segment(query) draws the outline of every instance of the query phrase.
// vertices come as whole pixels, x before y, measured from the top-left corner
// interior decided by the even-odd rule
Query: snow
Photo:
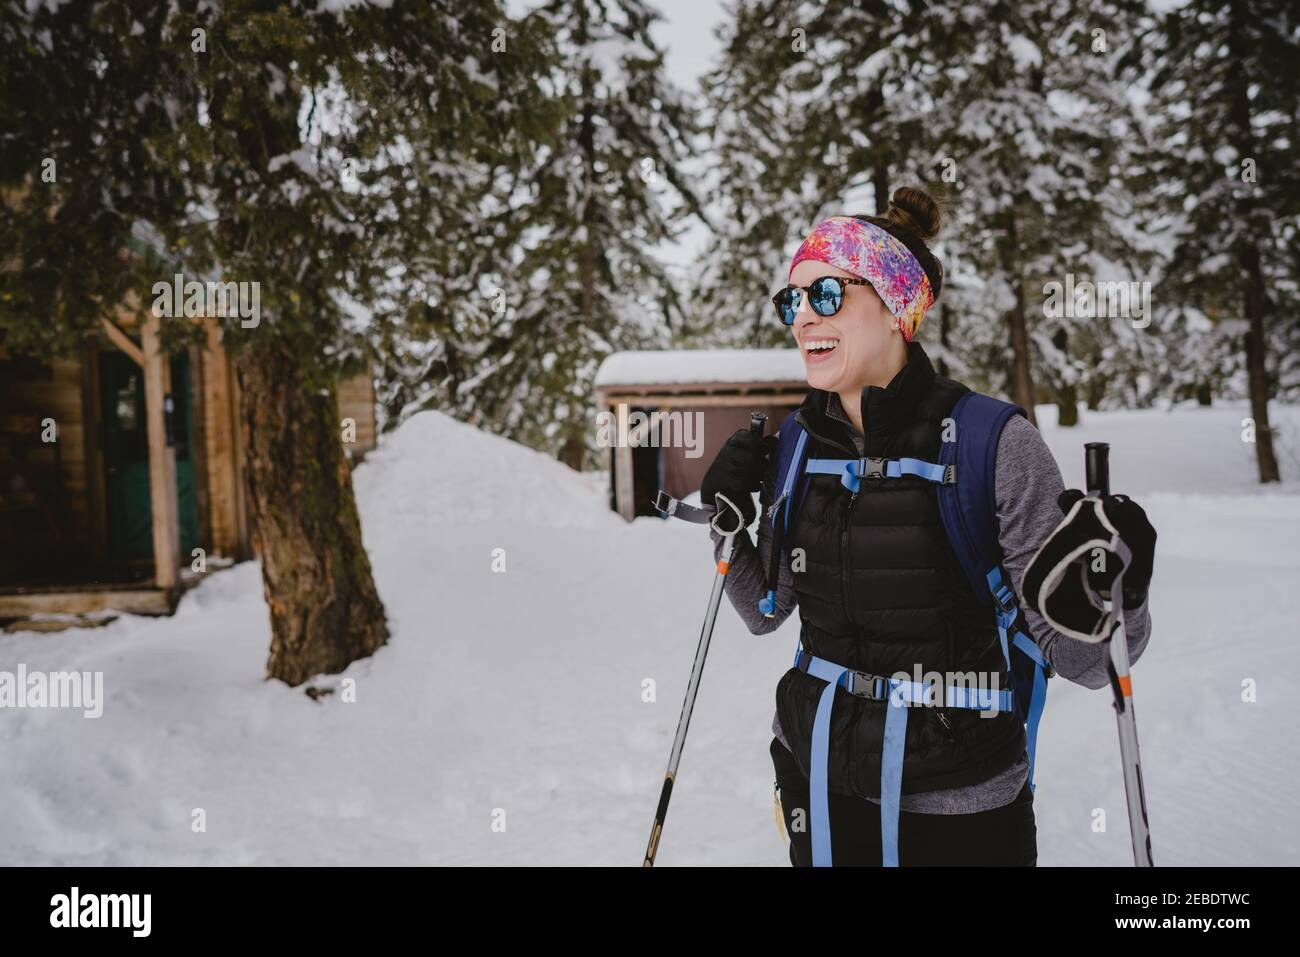
[[[757,382],[804,382],[806,378],[805,366],[798,349],[722,349],[626,351],[613,353],[602,362],[594,381],[595,386],[655,384],[678,384],[712,382],[738,383]]]
[[[1042,61],[1042,55],[1037,45],[1031,40],[1023,35],[1010,34],[1004,26],[1004,39],[1006,43],[1008,52],[1014,62],[1018,72],[1023,72],[1030,68],[1040,66]]]
[[[7,864],[549,864],[638,865],[643,854],[713,574],[712,550],[703,528],[646,517],[627,525],[607,510],[603,476],[574,473],[554,460],[429,411],[387,437],[354,474],[367,545],[392,632],[390,644],[341,676],[355,681],[356,702],[343,701],[340,675],[314,683],[340,690],[319,699],[262,678],[270,634],[258,567],[251,561],[211,575],[184,596],[173,618],[123,617],[97,630],[0,636],[3,669],[103,671],[105,702],[97,721],[74,710],[11,710],[1,718],[0,860]],[[1080,482],[1083,441],[1111,441],[1113,487],[1138,496],[1160,533],[1152,595],[1154,639],[1133,673],[1155,859],[1162,865],[1300,864],[1300,752],[1291,741],[1292,690],[1300,679],[1296,642],[1300,521],[1296,451],[1300,407],[1273,405],[1287,485],[1262,492],[1252,479],[1251,448],[1239,439],[1245,404],[1091,414],[1074,430],[1059,430],[1049,406],[1037,413],[1069,484]],[[723,603],[659,853],[659,865],[785,865],[787,850],[773,823],[769,733],[774,684],[787,667],[799,627],[793,619],[772,637],[753,637]],[[1055,679],[1040,736],[1036,804],[1041,865],[1131,864],[1115,726],[1109,695]],[[1242,702],[1242,682],[1257,682],[1258,703]],[[1106,833],[1091,830],[1097,807],[1108,812]],[[646,678],[657,681],[654,703],[641,701]],[[206,832],[190,829],[195,808],[205,811]],[[491,571],[496,548],[505,549],[506,572]],[[505,832],[492,829],[496,808],[505,811]]]

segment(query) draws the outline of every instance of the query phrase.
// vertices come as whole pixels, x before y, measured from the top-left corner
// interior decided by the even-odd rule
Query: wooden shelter
[[[753,410],[768,415],[767,434],[775,433],[786,415],[803,402],[808,390],[802,357],[797,349],[722,349],[619,352],[607,357],[596,374],[595,392],[598,405],[618,427],[610,431],[611,508],[627,519],[655,513],[651,505],[660,487],[678,498],[697,490],[720,447],[738,429],[748,427]]]
[[[159,319],[148,315],[139,326],[125,310],[116,322],[107,321],[74,352],[45,365],[0,353],[0,620],[42,614],[84,614],[108,610],[165,614],[174,609],[184,574],[201,555],[205,563],[251,557],[244,491],[238,384],[222,343],[221,319],[202,319],[204,343],[169,356],[159,346]],[[355,442],[346,448],[355,460],[375,446],[375,393],[368,373],[339,386],[340,418],[355,421]]]

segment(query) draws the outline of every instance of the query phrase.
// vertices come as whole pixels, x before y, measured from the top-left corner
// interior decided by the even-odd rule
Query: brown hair
[[[928,248],[927,242],[937,236],[942,224],[942,212],[939,203],[926,191],[917,187],[900,187],[894,191],[883,217],[856,213],[853,218],[869,222],[885,230],[905,244],[917,259],[928,277],[935,299],[939,297],[943,283],[944,273],[942,264]]]

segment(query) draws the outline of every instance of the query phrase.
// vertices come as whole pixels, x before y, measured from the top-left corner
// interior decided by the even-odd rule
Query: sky
[[[661,13],[664,19],[652,27],[652,35],[665,53],[669,76],[677,85],[694,90],[699,76],[712,66],[720,44],[713,33],[715,27],[725,17],[720,0],[660,0],[654,5]]]
[[[720,44],[713,31],[725,15],[720,0],[661,0],[656,5],[664,18],[651,28],[654,39],[664,51],[668,78],[676,85],[693,93],[699,93],[698,79],[714,65]],[[679,242],[660,246],[659,255],[672,271],[679,272],[689,268],[699,251],[708,240],[708,228],[693,217]]]
[[[719,45],[712,30],[724,18],[721,0],[651,0],[649,6],[659,12],[663,18],[651,30],[656,41],[665,52],[670,77],[679,85],[693,90],[700,74],[707,70]],[[508,13],[515,16],[541,5],[539,0],[505,0]]]

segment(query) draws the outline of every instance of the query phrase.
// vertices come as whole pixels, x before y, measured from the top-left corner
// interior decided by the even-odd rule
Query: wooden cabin
[[[610,420],[621,423],[610,446],[610,506],[626,519],[657,514],[651,506],[659,488],[679,498],[698,490],[705,473],[723,444],[737,429],[749,427],[751,411],[767,414],[767,434],[774,434],[787,414],[802,403],[808,392],[802,357],[797,349],[720,349],[618,352],[607,357],[598,370],[594,384],[597,403]],[[642,413],[641,421],[634,423],[633,413]],[[654,413],[659,413],[658,426],[654,424]]]
[[[45,365],[0,352],[0,620],[40,615],[84,615],[112,610],[152,614],[170,614],[199,552],[209,567],[251,557],[244,489],[237,381],[222,344],[221,319],[203,320],[204,343],[168,357],[159,349],[158,320],[149,316],[138,328],[125,312],[116,323],[107,321],[74,352]],[[347,451],[357,461],[376,443],[375,390],[370,374],[340,384],[340,419],[355,420],[355,440]]]

